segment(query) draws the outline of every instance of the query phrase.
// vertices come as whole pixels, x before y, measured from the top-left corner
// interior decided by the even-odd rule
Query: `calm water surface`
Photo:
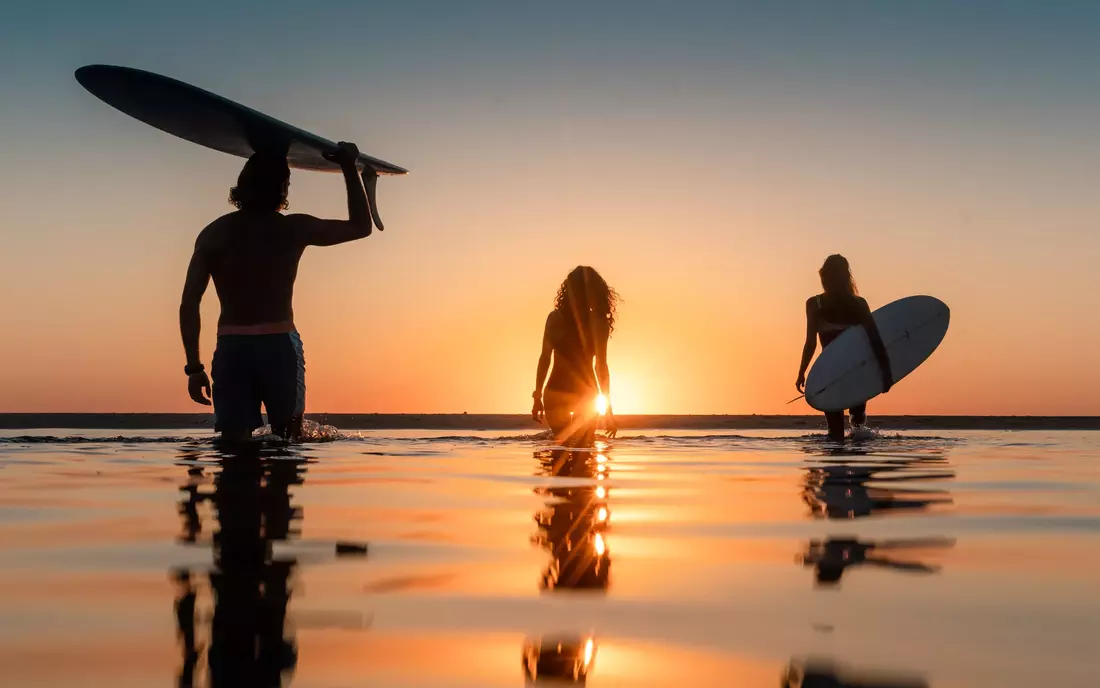
[[[929,438],[903,434],[842,448],[793,433],[711,434],[651,431],[583,452],[557,451],[545,440],[492,433],[374,432],[336,441],[226,456],[201,437],[172,431],[115,439],[112,432],[54,430],[52,440],[0,434],[0,683],[13,686],[291,685],[300,686],[518,686],[550,678],[600,686],[742,686],[1013,687],[1094,685],[1100,666],[1100,432],[952,432]]]

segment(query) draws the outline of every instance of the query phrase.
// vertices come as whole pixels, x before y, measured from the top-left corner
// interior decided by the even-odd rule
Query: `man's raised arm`
[[[325,154],[326,159],[340,164],[346,185],[349,220],[326,220],[303,214],[292,215],[288,216],[304,245],[321,246],[330,246],[368,237],[372,230],[372,213],[368,193],[360,179],[356,163],[360,153],[354,144],[341,142],[335,152]],[[374,196],[377,175],[368,171],[363,177],[370,186],[370,197]]]

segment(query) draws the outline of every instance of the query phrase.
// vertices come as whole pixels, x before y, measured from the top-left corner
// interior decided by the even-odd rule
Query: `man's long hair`
[[[254,153],[246,162],[238,178],[237,185],[231,188],[229,194],[229,203],[242,210],[254,210],[268,212],[286,210],[289,206],[286,195],[290,172],[289,166],[284,156],[267,153]]]

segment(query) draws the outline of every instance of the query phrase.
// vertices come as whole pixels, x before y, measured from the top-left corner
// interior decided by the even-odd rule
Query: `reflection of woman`
[[[542,588],[549,590],[589,590],[606,591],[609,585],[610,554],[604,537],[609,525],[608,489],[602,481],[607,477],[607,457],[589,450],[554,450],[548,453],[535,452],[543,473],[554,478],[581,478],[589,481],[584,485],[551,483],[549,487],[536,487],[535,492],[547,498],[546,507],[534,516],[540,530],[534,541],[551,553],[551,561],[542,578]]]
[[[820,337],[822,348],[826,347],[848,328],[855,325],[863,326],[866,330],[882,376],[883,392],[888,392],[893,383],[888,355],[866,301],[859,296],[847,259],[837,253],[828,257],[819,272],[824,293],[810,298],[806,303],[807,326],[805,343],[796,386],[799,391],[804,393],[805,374],[816,348],[816,339]],[[830,439],[844,440],[844,410],[825,413]],[[866,423],[866,403],[849,409],[852,426],[860,426]]]
[[[559,441],[575,444],[590,443],[595,429],[597,396],[601,392],[609,400],[610,375],[607,360],[607,343],[614,326],[618,295],[592,267],[580,266],[571,271],[558,290],[554,309],[546,319],[541,355],[538,364],[532,416],[538,422],[546,421]],[[616,426],[609,402],[606,411],[606,425],[609,436],[615,436]],[[551,358],[554,366],[550,372]]]

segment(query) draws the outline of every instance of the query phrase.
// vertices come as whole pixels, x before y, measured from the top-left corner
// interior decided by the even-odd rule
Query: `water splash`
[[[309,420],[304,420],[299,441],[303,443],[317,443],[332,442],[348,438],[345,434],[341,433],[335,426],[322,424]],[[253,432],[253,440],[268,441],[278,441],[283,439],[273,433],[270,425],[266,425]]]
[[[853,425],[848,436],[850,440],[857,441],[865,441],[883,438],[884,436],[879,430],[863,425]]]

